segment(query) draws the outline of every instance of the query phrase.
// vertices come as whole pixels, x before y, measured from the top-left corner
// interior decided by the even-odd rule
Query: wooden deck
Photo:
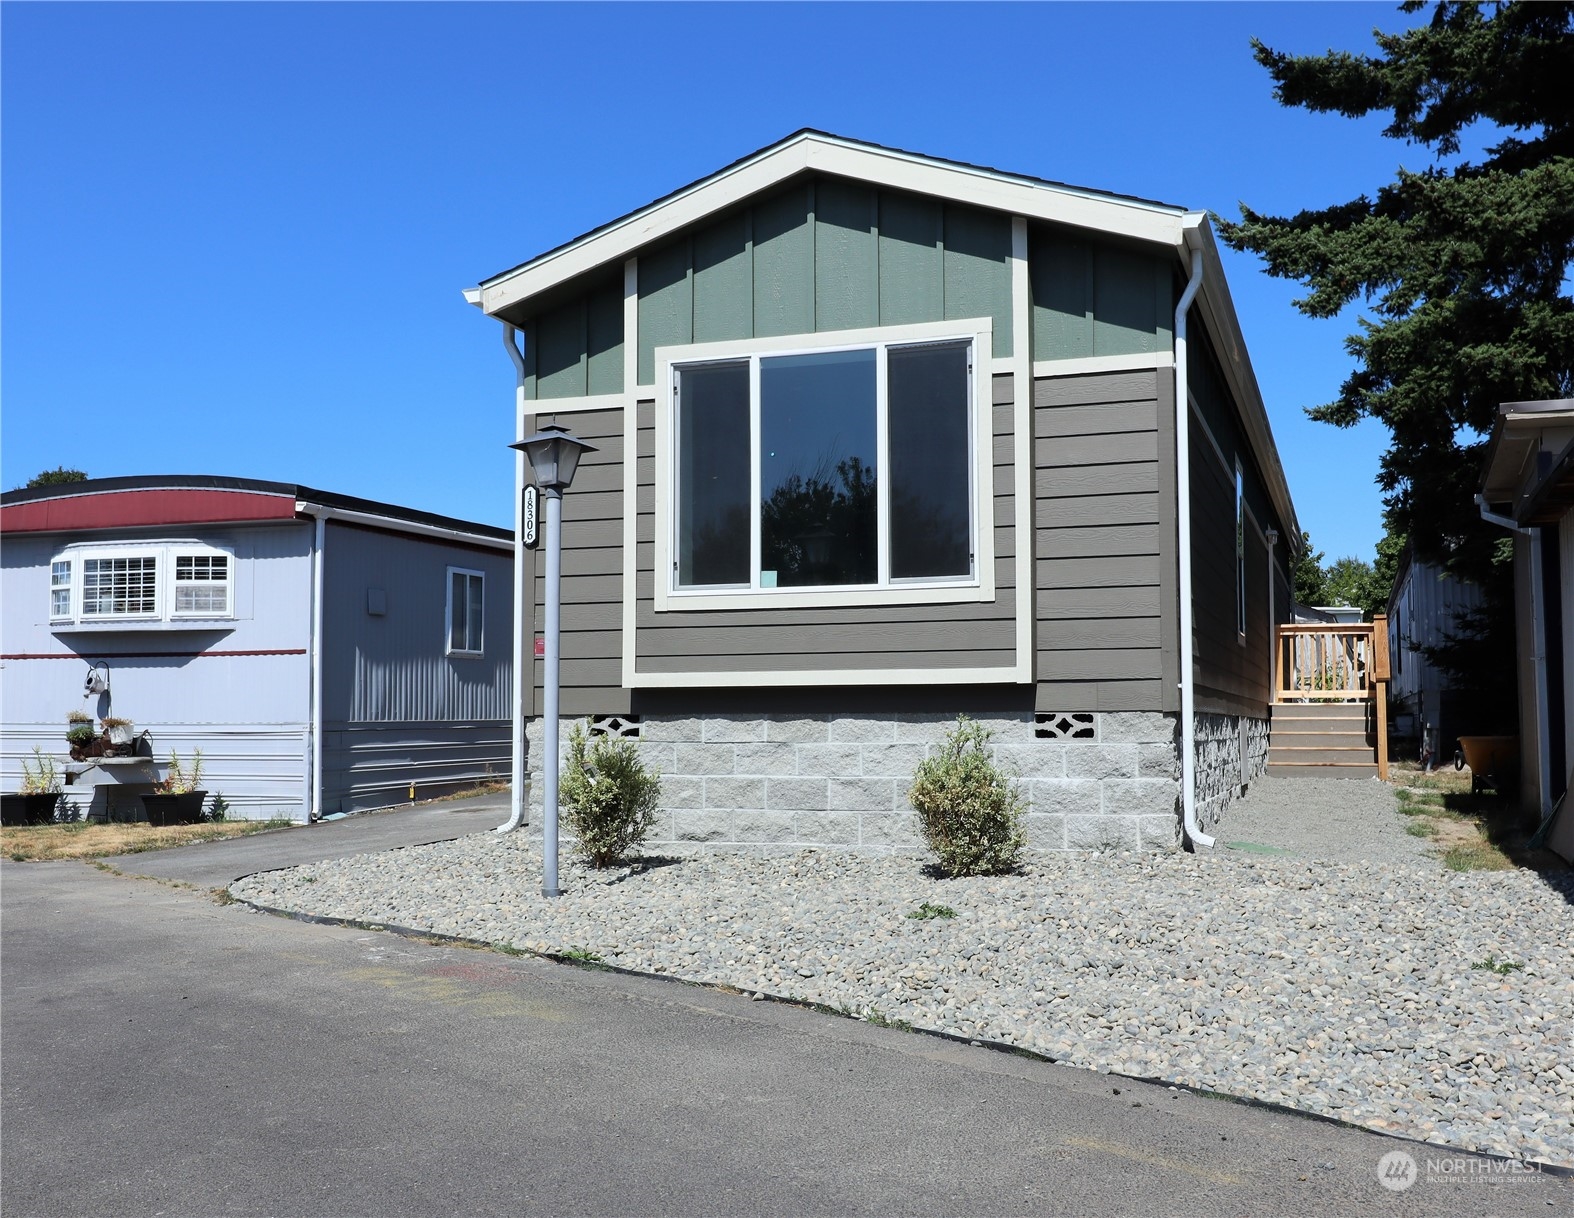
[[[1387,684],[1390,678],[1387,619],[1378,614],[1373,622],[1354,624],[1286,624],[1277,626],[1274,681],[1275,696],[1270,741],[1269,772],[1283,775],[1370,776],[1388,777],[1387,734]]]

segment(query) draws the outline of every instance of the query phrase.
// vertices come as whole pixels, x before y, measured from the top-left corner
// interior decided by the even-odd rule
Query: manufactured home
[[[961,712],[986,724],[1027,787],[1031,842],[1041,848],[1164,848],[1199,839],[1265,762],[1277,623],[1291,619],[1290,548],[1301,534],[1206,213],[804,131],[482,282],[465,297],[500,325],[515,369],[519,436],[556,424],[592,445],[563,501],[562,714],[634,738],[665,776],[660,841],[765,850],[816,844],[884,850],[918,845],[906,792],[915,765]],[[543,628],[540,555],[518,551],[522,644]],[[522,704],[541,715],[541,662]]]
[[[1554,399],[1502,404],[1488,442],[1478,499],[1484,519],[1511,531],[1513,549],[1521,804],[1540,823],[1536,838],[1567,860],[1574,861],[1574,802],[1568,794],[1574,783],[1574,562],[1574,399]]]
[[[437,795],[509,774],[513,534],[508,530],[289,484],[212,476],[111,477],[0,495],[0,529],[4,538],[0,630],[0,720],[3,724],[4,789],[17,790],[22,761],[38,746],[68,772],[65,802],[80,813],[124,813],[163,776],[172,750],[188,764],[201,749],[206,790],[223,796],[233,817],[311,819]],[[66,715],[131,719],[143,762],[66,760]]]

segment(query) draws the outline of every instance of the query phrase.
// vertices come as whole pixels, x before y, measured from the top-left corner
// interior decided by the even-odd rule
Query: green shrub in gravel
[[[1020,821],[1025,803],[1013,779],[990,758],[987,745],[993,733],[961,714],[936,754],[919,764],[908,797],[919,816],[921,834],[943,870],[953,876],[1002,874],[1015,868],[1025,840]]]
[[[642,763],[633,740],[602,735],[588,743],[582,723],[575,725],[570,735],[568,759],[560,780],[560,799],[567,824],[577,839],[576,853],[593,867],[602,868],[616,865],[639,847],[654,826],[660,791],[659,778]]]

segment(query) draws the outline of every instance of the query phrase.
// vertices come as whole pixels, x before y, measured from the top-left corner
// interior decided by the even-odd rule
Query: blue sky
[[[1280,108],[1248,47],[1253,34],[1281,51],[1372,50],[1371,29],[1399,30],[1413,21],[1389,4],[634,5],[458,4],[8,4],[0,8],[3,280],[0,484],[8,488],[62,462],[93,474],[214,473],[295,482],[496,524],[511,524],[512,375],[496,326],[463,302],[460,290],[803,127],[1235,216],[1237,200],[1277,213],[1347,200],[1431,159],[1427,150],[1381,138],[1381,124]],[[1355,320],[1309,321],[1291,307],[1297,287],[1262,276],[1255,257],[1226,254],[1226,270],[1302,523],[1326,555],[1370,557],[1381,528],[1374,476],[1387,433],[1371,422],[1345,432],[1306,420],[1301,408],[1331,399],[1351,365],[1342,345]]]

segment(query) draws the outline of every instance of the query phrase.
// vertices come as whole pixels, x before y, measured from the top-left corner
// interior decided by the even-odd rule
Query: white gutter
[[[313,507],[297,503],[297,510],[312,516],[315,520],[312,550],[312,587],[309,670],[309,752],[305,806],[308,824],[321,820],[322,768],[322,678],[325,524],[332,511],[322,507]]]
[[[1194,846],[1211,848],[1216,840],[1202,831],[1196,812],[1196,748],[1194,714],[1193,623],[1189,465],[1189,395],[1188,390],[1187,313],[1203,279],[1203,252],[1198,228],[1188,226],[1183,233],[1190,252],[1191,275],[1174,313],[1174,346],[1177,520],[1178,536],[1180,664],[1183,823],[1187,839]]]
[[[1531,557],[1530,580],[1531,589],[1532,653],[1536,702],[1539,800],[1542,823],[1530,840],[1536,845],[1549,828],[1556,806],[1551,799],[1550,727],[1546,671],[1546,637],[1544,577],[1541,552],[1541,528],[1523,527],[1510,518],[1491,512],[1488,508],[1483,495],[1477,494],[1475,500],[1482,520],[1508,529],[1528,539]]]
[[[511,755],[511,806],[509,820],[494,831],[501,833],[512,832],[523,822],[525,809],[524,701],[526,690],[525,672],[529,661],[533,675],[533,657],[527,657],[525,651],[525,594],[522,504],[526,457],[523,451],[515,449],[515,533],[513,545],[513,655]],[[505,323],[503,327],[504,345],[516,369],[516,441],[524,439],[525,392],[526,370],[524,358],[515,341],[515,328]]]
[[[446,540],[479,547],[508,551],[513,550],[513,542],[468,531],[335,507],[331,508],[298,500],[296,504],[297,513],[315,516],[319,514],[344,522],[391,531]]]

